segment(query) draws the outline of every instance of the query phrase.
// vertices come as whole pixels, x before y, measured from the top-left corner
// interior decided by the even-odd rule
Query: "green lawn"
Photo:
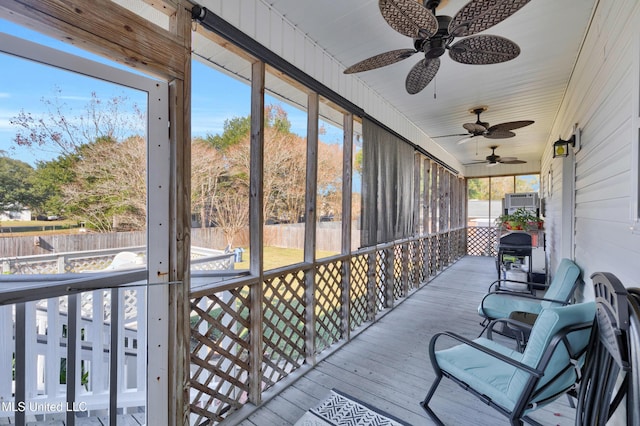
[[[303,249],[297,249],[274,247],[264,247],[264,270],[268,270],[301,262],[303,261]],[[245,249],[243,256],[243,262],[235,263],[235,269],[249,269],[249,249]],[[325,251],[317,251],[316,256],[321,258],[335,255],[339,253]]]
[[[15,236],[23,236],[49,234],[61,234],[78,233],[78,222],[71,220],[43,221],[15,221],[0,221],[0,236],[6,237]]]

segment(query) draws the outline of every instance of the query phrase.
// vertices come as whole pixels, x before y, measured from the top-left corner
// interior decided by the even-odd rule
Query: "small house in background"
[[[31,221],[31,210],[26,208],[17,208],[14,210],[10,210],[0,211],[0,221]]]

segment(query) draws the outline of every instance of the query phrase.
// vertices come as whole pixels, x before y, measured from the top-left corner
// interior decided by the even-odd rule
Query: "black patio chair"
[[[444,425],[428,404],[431,400],[442,378],[447,377],[507,417],[513,425],[522,425],[523,421],[535,425],[540,425],[527,415],[532,411],[575,389],[588,345],[596,309],[595,302],[577,304],[543,309],[532,328],[528,345],[522,353],[491,340],[491,332],[486,338],[480,337],[472,341],[451,332],[440,332],[430,340],[429,353],[436,378],[424,400],[421,404],[429,416],[438,424]],[[460,343],[455,346],[437,351],[435,346],[441,338],[450,338]],[[498,322],[511,320],[506,319],[492,322],[488,331]]]

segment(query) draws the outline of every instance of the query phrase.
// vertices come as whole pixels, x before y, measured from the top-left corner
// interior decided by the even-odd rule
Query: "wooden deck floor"
[[[488,286],[496,278],[494,258],[467,256],[445,270],[426,286],[415,292],[397,307],[325,359],[290,386],[283,390],[239,423],[244,426],[291,425],[307,410],[315,406],[329,395],[330,389],[335,388],[414,425],[433,425],[419,404],[433,381],[434,375],[427,354],[428,341],[438,331],[449,330],[474,339],[481,330],[477,307]],[[430,404],[446,425],[509,425],[507,419],[449,380],[444,378]],[[535,412],[531,417],[545,425],[573,425],[574,414],[565,397],[556,402]]]

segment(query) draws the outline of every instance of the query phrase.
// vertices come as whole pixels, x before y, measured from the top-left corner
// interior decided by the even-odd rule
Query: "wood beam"
[[[173,78],[184,79],[184,57],[190,57],[190,49],[185,48],[190,44],[190,37],[179,36],[148,21],[142,17],[109,0],[14,0],[0,3],[0,15],[32,29],[78,47],[101,55],[115,61],[169,80]]]

